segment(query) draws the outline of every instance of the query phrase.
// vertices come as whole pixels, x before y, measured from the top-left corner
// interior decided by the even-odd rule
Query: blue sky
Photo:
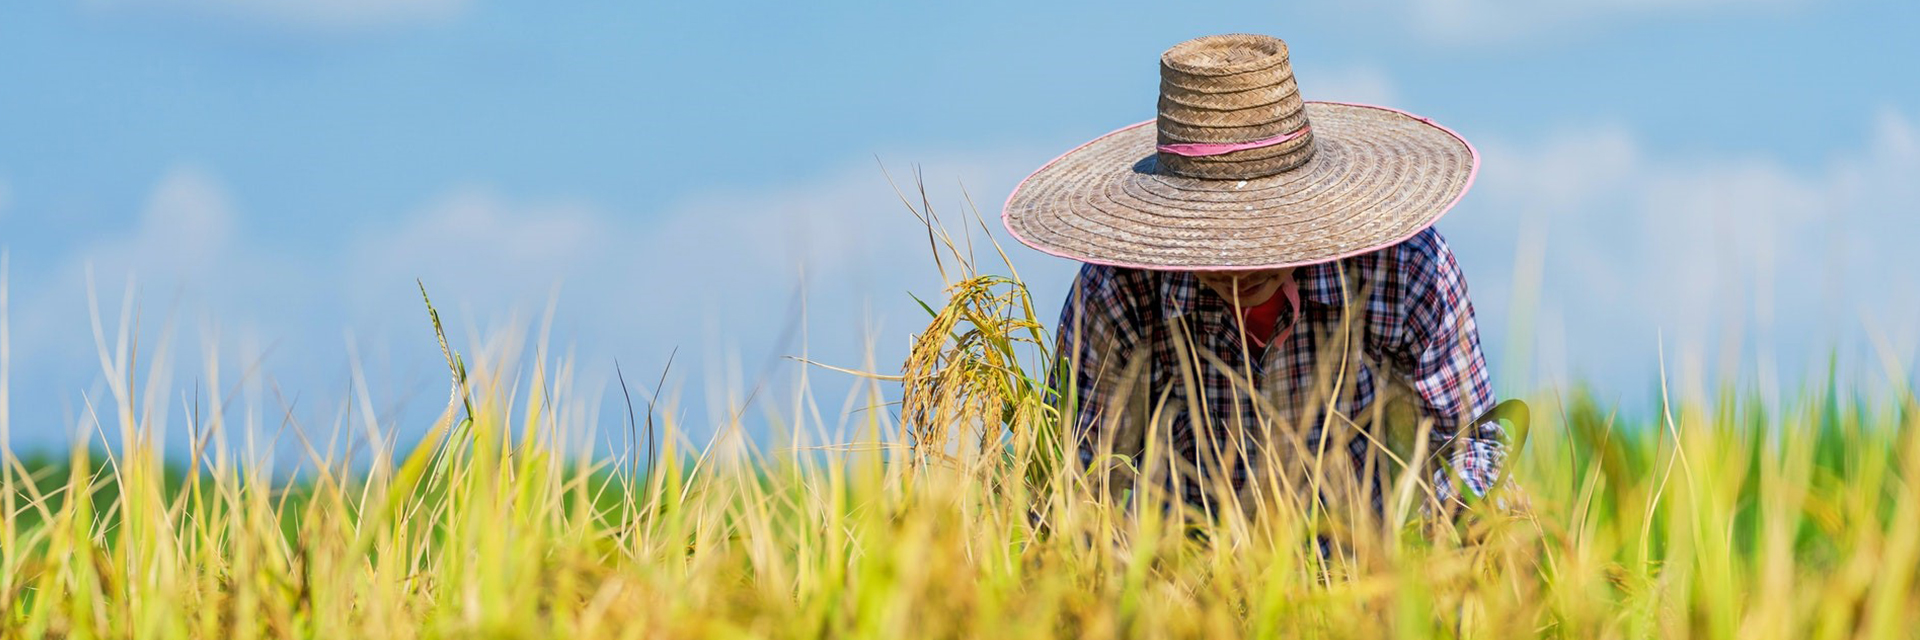
[[[886,184],[922,171],[939,209],[965,210],[960,184],[989,217],[1018,178],[1065,148],[1152,114],[1159,51],[1208,32],[1255,31],[1288,39],[1306,98],[1388,103],[1442,121],[1477,143],[1486,157],[1480,184],[1441,225],[1466,266],[1488,344],[1509,388],[1584,380],[1611,398],[1644,398],[1656,379],[1663,341],[1671,371],[1708,381],[1739,371],[1760,386],[1803,379],[1833,349],[1871,373],[1875,352],[1913,361],[1920,271],[1908,248],[1920,226],[1920,7],[1913,3],[1697,0],[1368,0],[1338,3],[1059,3],[491,2],[484,0],[92,0],[14,4],[0,11],[0,235],[10,257],[12,443],[25,448],[65,442],[102,386],[86,294],[91,270],[109,338],[131,276],[144,349],[170,341],[175,365],[162,398],[191,393],[212,353],[228,385],[259,361],[246,404],[274,408],[273,386],[322,425],[338,420],[356,357],[380,412],[400,419],[438,408],[441,375],[413,285],[423,277],[463,336],[537,324],[555,293],[554,345],[573,351],[585,389],[602,390],[613,361],[651,378],[677,346],[687,405],[707,404],[706,388],[741,386],[802,347],[817,359],[858,365],[866,351],[891,370],[919,321],[907,291],[932,296],[939,283],[914,222]],[[1050,315],[1074,266],[1021,248],[1013,256]],[[270,428],[273,410],[237,410]]]

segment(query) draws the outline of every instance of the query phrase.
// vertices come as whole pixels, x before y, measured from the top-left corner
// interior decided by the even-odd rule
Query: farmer
[[[1388,488],[1413,463],[1430,505],[1455,505],[1464,493],[1483,494],[1495,483],[1505,454],[1500,424],[1475,418],[1495,407],[1465,281],[1446,242],[1431,225],[1463,196],[1475,176],[1478,155],[1463,138],[1424,118],[1384,107],[1302,101],[1283,41],[1257,35],[1219,35],[1183,42],[1162,54],[1158,118],[1099,137],[1041,167],[1017,187],[1004,209],[1004,223],[1018,239],[1039,251],[1084,262],[1061,313],[1057,382],[1081,459],[1118,492],[1144,478],[1203,511],[1270,500],[1285,488],[1312,487],[1325,501],[1342,497],[1378,515]]]

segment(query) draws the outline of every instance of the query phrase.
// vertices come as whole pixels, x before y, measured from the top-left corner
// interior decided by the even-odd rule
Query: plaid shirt
[[[1463,431],[1458,426],[1495,405],[1465,283],[1453,255],[1438,232],[1430,228],[1401,243],[1352,258],[1295,269],[1300,305],[1281,311],[1282,339],[1260,350],[1243,341],[1235,308],[1188,272],[1146,270],[1086,264],[1063,308],[1059,334],[1060,359],[1075,388],[1053,387],[1078,400],[1076,427],[1082,464],[1090,465],[1114,451],[1139,466],[1144,421],[1165,437],[1159,459],[1182,473],[1161,475],[1163,484],[1203,510],[1222,470],[1236,493],[1261,472],[1261,460],[1327,458],[1343,447],[1352,458],[1346,472],[1375,480],[1352,485],[1369,494],[1376,514],[1392,472],[1375,456],[1386,429],[1360,426],[1392,421],[1370,420],[1378,367],[1388,369],[1411,387],[1420,418],[1432,420],[1428,451],[1445,458],[1463,486],[1481,495],[1494,483],[1504,456],[1502,427],[1493,422]],[[1436,493],[1444,503],[1454,496],[1449,467],[1429,458]],[[1305,436],[1294,443],[1274,448],[1275,434]]]

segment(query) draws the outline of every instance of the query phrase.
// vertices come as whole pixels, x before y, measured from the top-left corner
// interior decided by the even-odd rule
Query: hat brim
[[[1316,264],[1373,251],[1403,241],[1432,225],[1464,196],[1477,174],[1479,155],[1465,139],[1430,120],[1391,108],[1346,103],[1306,102],[1316,150],[1306,165],[1272,176],[1247,180],[1209,180],[1176,176],[1158,170],[1153,120],[1104,135],[1049,162],[1015,187],[1003,210],[1003,222],[1022,243],[1052,255],[1098,264],[1162,270],[1259,269]]]

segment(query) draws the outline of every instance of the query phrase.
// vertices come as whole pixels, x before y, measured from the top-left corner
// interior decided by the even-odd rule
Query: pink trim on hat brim
[[[1075,256],[1061,251],[1039,247],[1016,231],[1010,223],[1009,206],[1022,187],[1035,176],[1054,164],[1110,136],[1139,127],[1154,124],[1154,120],[1128,125],[1097,137],[1064,153],[1049,161],[1020,181],[1002,206],[1002,226],[1017,240],[1028,247],[1049,255],[1085,263],[1127,268],[1168,271],[1242,271],[1306,266],[1336,261],[1368,253],[1403,242],[1434,225],[1457,205],[1471,189],[1480,167],[1480,155],[1470,142],[1453,130],[1430,119],[1402,110],[1383,106],[1346,102],[1313,101],[1308,103],[1326,104],[1383,110],[1413,118],[1453,136],[1467,147],[1472,161],[1469,174],[1459,194],[1426,224],[1401,237],[1367,248],[1312,261],[1246,266],[1229,266],[1198,268],[1173,268],[1163,265],[1150,265]]]

